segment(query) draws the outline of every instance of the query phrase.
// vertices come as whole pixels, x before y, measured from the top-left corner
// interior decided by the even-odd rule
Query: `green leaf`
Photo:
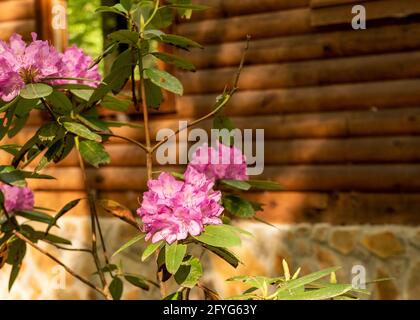
[[[24,187],[26,186],[26,182],[24,177],[21,171],[17,170],[2,170],[0,173],[0,180],[4,183],[20,187]]]
[[[121,0],[121,2],[120,0],[121,4],[125,9],[126,10],[129,12],[131,10],[132,4],[132,0]]]
[[[113,68],[109,74],[104,80],[104,84],[101,84],[94,92],[88,102],[89,105],[93,105],[100,100],[107,94],[111,91],[115,94],[122,90],[125,84],[128,80],[130,78],[132,69],[131,65],[127,65],[116,68]],[[115,66],[115,61],[113,67]]]
[[[11,272],[9,279],[9,285],[8,287],[9,291],[10,291],[18,275],[22,265],[23,258],[25,257],[26,253],[26,244],[22,239],[17,239],[10,243],[7,261],[8,264],[13,266]]]
[[[263,190],[280,190],[282,189],[280,185],[276,182],[260,180],[248,180],[247,183],[251,185],[252,188]]]
[[[278,293],[277,299],[282,300],[322,300],[331,299],[338,296],[342,295],[352,290],[352,284],[335,284],[324,288],[295,293],[294,292],[282,291],[279,295]]]
[[[173,18],[174,18],[173,14],[172,9],[168,7],[163,6],[158,9],[158,10],[152,20],[151,23],[152,28],[157,29],[165,29],[169,27],[173,22]]]
[[[81,199],[77,199],[71,201],[62,207],[59,212],[55,215],[52,221],[48,226],[45,232],[47,234],[53,226],[57,224],[58,220],[64,215],[72,209],[78,205]]]
[[[226,179],[220,181],[220,182],[225,185],[231,187],[235,189],[247,191],[247,189],[248,191],[251,187],[252,186],[245,181],[235,180],[224,180]]]
[[[227,247],[238,246],[242,243],[238,233],[233,230],[225,225],[209,225],[205,227],[205,231],[199,236],[193,237],[197,240],[206,244],[216,247]]]
[[[136,243],[143,239],[146,236],[143,234],[141,234],[137,236],[130,240],[118,249],[112,256],[113,257],[118,254],[125,250]]]
[[[239,265],[240,261],[238,257],[233,253],[227,249],[218,247],[211,246],[209,245],[203,244],[203,248],[204,247],[218,256],[235,268]]]
[[[54,218],[51,216],[45,213],[35,211],[23,210],[22,211],[18,211],[16,214],[29,220],[34,221],[45,223],[49,225],[54,222]]]
[[[41,143],[45,146],[50,146],[57,138],[59,132],[59,136],[63,136],[63,132],[60,132],[60,128],[57,123],[54,122],[50,122],[45,124],[38,130],[37,135],[38,138]]]
[[[198,258],[192,257],[186,261],[182,263],[180,267],[174,276],[177,283],[183,287],[192,288],[196,285],[203,274],[202,266]]]
[[[153,243],[147,246],[143,253],[141,257],[141,260],[144,261],[160,248],[162,244],[162,241],[160,241],[156,243]]]
[[[145,78],[144,83],[146,95],[146,100],[147,106],[154,109],[158,109],[161,104],[164,100],[162,92],[160,87],[154,84],[151,80]]]
[[[17,105],[16,104],[20,99],[20,97],[16,97],[16,98],[9,102],[5,104],[0,107],[0,113],[5,112],[10,108],[13,106]],[[1,99],[0,101],[1,103]]]
[[[95,89],[74,89],[70,90],[72,94],[73,94],[77,97],[85,101],[90,101],[88,100],[92,97],[94,90]]]
[[[99,167],[99,165],[103,164],[107,164],[111,162],[110,157],[108,153],[104,149],[103,145],[97,142],[88,140],[83,140],[85,141],[80,142],[80,152],[82,156],[87,162],[95,167]]]
[[[30,113],[30,111],[36,107],[40,101],[39,99],[33,99],[29,100],[25,99],[19,99],[19,100],[16,107],[15,114],[18,117],[23,117],[28,114]]]
[[[0,149],[12,155],[16,155],[20,148],[20,146],[16,144],[6,144],[8,145],[4,145],[0,146]]]
[[[194,64],[193,64],[187,60],[178,56],[172,54],[161,52],[153,52],[152,55],[166,63],[170,64],[187,71],[196,71]]]
[[[50,234],[46,234],[43,232],[37,231],[36,234],[39,238],[45,241],[52,243],[68,245],[71,245],[72,243],[70,240],[60,237],[56,235]]]
[[[170,34],[164,34],[159,38],[158,39],[163,42],[164,42],[185,50],[189,50],[189,48],[204,48],[200,44],[192,40],[182,36]]]
[[[100,13],[113,13],[121,15],[125,17],[126,17],[126,13],[125,12],[120,10],[115,7],[103,6],[99,6],[95,11],[95,12]]]
[[[166,268],[171,274],[175,274],[178,270],[181,264],[186,253],[187,247],[188,246],[181,244],[177,244],[179,243],[175,242],[171,245],[167,244],[165,246],[165,260]]]
[[[63,127],[68,131],[75,134],[76,135],[92,141],[101,142],[102,140],[101,136],[93,132],[83,125],[75,122],[64,122]]]
[[[247,201],[236,195],[225,195],[222,200],[224,208],[231,213],[236,216],[244,218],[249,218],[254,216],[255,215],[255,211],[251,203]]]
[[[20,96],[25,99],[32,99],[43,98],[48,96],[53,92],[53,88],[50,86],[46,84],[40,83],[30,83],[25,86],[20,92]]]
[[[110,292],[113,299],[116,300],[120,300],[122,296],[123,290],[123,284],[122,280],[118,277],[115,277],[112,281],[109,286],[109,292]]]
[[[61,115],[71,114],[69,113],[73,110],[73,106],[67,95],[60,91],[53,91],[47,99],[48,102],[52,104],[53,108],[53,111]]]
[[[139,33],[135,32],[123,29],[125,30],[119,30],[112,33],[107,36],[112,40],[127,44],[136,45],[139,39]]]
[[[143,278],[137,276],[131,275],[125,275],[124,277],[126,281],[127,281],[131,284],[137,287],[147,291],[150,289],[149,285],[145,282]]]
[[[277,291],[277,293],[288,290],[292,290],[297,288],[302,287],[315,281],[325,277],[329,275],[333,272],[335,272],[341,268],[339,267],[334,267],[326,269],[316,272],[310,274],[297,279],[291,280],[286,283],[280,288]]]
[[[144,71],[145,75],[149,78],[151,82],[160,87],[164,89],[179,95],[183,95],[183,87],[180,81],[176,78],[167,72],[162,70],[154,69],[145,69]]]
[[[103,98],[103,99],[101,103],[101,106],[110,110],[123,112],[127,112],[131,103],[130,101],[125,100],[121,100],[108,95]]]

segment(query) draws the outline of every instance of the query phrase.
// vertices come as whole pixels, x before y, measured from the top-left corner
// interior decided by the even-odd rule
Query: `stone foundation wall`
[[[237,284],[223,281],[231,276],[243,274],[277,276],[282,274],[281,260],[286,259],[293,270],[302,267],[302,274],[333,266],[343,266],[336,274],[340,282],[352,283],[365,273],[367,282],[377,279],[388,278],[393,279],[367,285],[372,294],[368,299],[420,299],[420,228],[399,226],[331,226],[326,224],[282,226],[276,228],[259,223],[240,223],[241,227],[253,233],[255,237],[243,239],[243,246],[235,250],[245,263],[235,270],[216,256],[205,254],[204,265],[208,272],[203,280],[206,285],[217,290],[224,298],[240,293],[243,287]],[[66,274],[53,262],[29,248],[23,268],[11,292],[6,291],[10,267],[6,267],[0,271],[0,299],[96,299],[100,298],[83,284]],[[136,234],[134,229],[114,219],[102,219],[110,253],[114,251]],[[62,221],[62,230],[73,242],[76,247],[89,247],[89,218],[67,218]],[[126,272],[142,274],[154,279],[154,266],[152,262],[140,264],[141,247],[135,245],[112,261],[117,263],[123,258]],[[86,253],[65,252],[43,245],[56,254],[72,268],[92,279],[93,266],[91,257]],[[152,288],[150,292],[141,291],[127,284],[124,299],[148,299],[159,298],[158,290]]]

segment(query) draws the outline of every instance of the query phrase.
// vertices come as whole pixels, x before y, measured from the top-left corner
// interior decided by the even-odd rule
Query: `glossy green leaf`
[[[181,264],[186,253],[187,247],[188,246],[181,244],[177,244],[179,243],[175,242],[170,245],[168,244],[165,245],[165,259],[166,269],[167,269],[169,273],[174,274],[177,272]]]
[[[224,225],[207,225],[204,231],[201,235],[194,237],[197,240],[206,244],[216,247],[227,247],[238,246],[241,244],[241,240],[237,232],[228,227]]]
[[[236,195],[225,195],[222,200],[224,208],[231,213],[236,216],[244,218],[249,218],[254,216],[255,215],[255,211],[251,203],[244,199]]]
[[[54,91],[48,96],[47,100],[52,106],[53,111],[61,115],[71,114],[69,113],[73,110],[73,106],[69,98],[63,92],[59,91]]]
[[[246,182],[250,184],[252,188],[263,190],[273,190],[273,191],[282,189],[280,185],[277,182],[260,180],[249,180]]]
[[[147,246],[143,253],[141,257],[141,260],[144,261],[154,253],[161,247],[162,243],[162,241],[160,241],[156,243],[152,243]]]
[[[146,100],[147,106],[154,109],[158,109],[164,100],[162,92],[160,87],[154,84],[151,80],[145,78],[144,83],[146,95]]]
[[[122,246],[112,255],[113,257],[118,254],[127,249],[138,242],[142,240],[145,236],[144,234],[141,234],[133,238],[126,243]]]
[[[331,299],[338,296],[342,295],[352,290],[352,284],[335,284],[324,288],[311,290],[308,290],[294,294],[292,290],[292,292],[287,291],[283,291],[277,295],[277,299],[280,300],[324,300]]]
[[[196,71],[194,64],[183,58],[172,54],[161,52],[153,52],[152,55],[166,63],[173,65],[181,69],[188,71]]]
[[[20,96],[25,99],[31,99],[44,98],[48,96],[53,92],[53,88],[50,86],[46,84],[40,83],[30,83],[25,86],[20,92]]]
[[[191,258],[183,262],[178,270],[174,276],[177,283],[183,287],[192,288],[198,283],[203,274],[203,269],[199,259],[195,257],[191,257]]]
[[[99,165],[105,164],[109,164],[111,160],[109,155],[105,150],[105,149],[102,144],[101,144],[97,142],[88,140],[83,140],[85,141],[80,142],[80,152],[82,156],[87,162],[95,167],[99,167]]]
[[[182,36],[170,34],[163,34],[159,39],[163,42],[177,47],[185,50],[189,50],[189,48],[203,48],[200,44],[192,40]]]
[[[116,300],[120,300],[122,296],[123,290],[123,284],[122,280],[118,277],[115,277],[112,281],[109,286],[109,292],[110,292],[113,299]]]
[[[54,217],[52,221],[48,226],[45,233],[48,234],[48,233],[53,226],[56,225],[59,219],[72,209],[78,205],[81,199],[76,199],[71,201],[62,207]]]
[[[23,211],[18,211],[16,214],[29,220],[34,221],[45,223],[49,225],[53,223],[54,222],[54,218],[51,216],[45,213],[36,211],[22,210]]]
[[[247,191],[248,190],[251,188],[251,185],[246,182],[247,181],[233,180],[226,180],[224,179],[220,181],[220,182],[225,185],[235,189]]]
[[[108,95],[106,96],[105,96],[101,103],[101,106],[110,110],[122,112],[127,112],[131,103],[131,101],[123,100],[118,99]]]
[[[183,87],[180,81],[176,78],[167,72],[162,70],[154,69],[145,69],[144,72],[145,76],[149,78],[151,82],[160,87],[164,89],[179,95],[183,95]]]
[[[102,140],[101,136],[93,132],[83,125],[75,122],[64,122],[63,127],[68,131],[80,137],[90,140],[98,142],[101,142]]]
[[[150,288],[149,286],[144,279],[144,278],[138,276],[130,275],[125,275],[124,277],[126,281],[135,286],[144,290],[148,291]]]
[[[239,265],[240,261],[240,259],[233,253],[227,249],[225,248],[216,247],[204,244],[203,243],[203,247],[204,247],[218,256],[235,268]]]
[[[136,45],[139,39],[139,33],[128,30],[118,30],[108,35],[109,38],[115,41],[117,41],[121,43],[131,44],[132,45]]]

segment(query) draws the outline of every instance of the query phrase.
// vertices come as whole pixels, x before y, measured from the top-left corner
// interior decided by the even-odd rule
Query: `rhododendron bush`
[[[184,173],[166,172],[154,172],[152,159],[156,152],[170,137],[154,144],[149,129],[149,109],[157,109],[163,101],[163,90],[181,96],[184,88],[177,78],[150,61],[159,60],[188,71],[194,71],[196,67],[182,58],[157,49],[162,44],[184,50],[202,48],[200,44],[184,37],[163,32],[172,22],[175,16],[188,19],[192,11],[206,9],[189,1],[170,0],[161,5],[158,1],[136,1],[126,0],[112,7],[101,6],[96,12],[112,12],[127,19],[127,28],[108,35],[110,44],[96,60],[86,55],[81,48],[73,46],[60,53],[47,41],[38,40],[36,34],[32,33],[32,40],[27,43],[17,33],[6,42],[0,42],[0,105],[1,119],[0,138],[15,136],[25,125],[33,109],[45,114],[47,119],[23,145],[0,145],[2,150],[11,154],[13,158],[10,164],[0,166],[0,215],[1,231],[0,236],[1,268],[6,263],[12,266],[9,284],[10,289],[18,276],[28,245],[64,266],[66,271],[107,299],[120,299],[126,282],[148,291],[151,285],[158,285],[163,299],[188,299],[191,288],[198,287],[208,297],[215,298],[219,296],[200,282],[203,270],[199,256],[193,256],[194,246],[220,257],[233,267],[237,267],[240,261],[230,248],[241,244],[241,237],[250,236],[248,232],[234,226],[231,221],[235,219],[254,219],[257,211],[262,210],[262,204],[246,200],[246,190],[273,190],[279,187],[276,183],[252,179],[247,173],[246,157],[234,143],[221,139],[211,144],[204,144],[195,149]],[[103,145],[111,138],[126,140],[144,151],[147,162],[147,187],[136,213],[121,215],[119,210],[125,206],[110,199],[97,199],[86,178],[85,163],[97,167],[108,164],[111,160]],[[75,199],[53,215],[48,209],[34,207],[34,195],[27,185],[28,179],[53,179],[42,173],[42,169],[67,157],[72,150],[76,150],[86,183],[87,199]],[[91,249],[85,250],[92,255],[96,271],[92,278],[83,277],[37,245],[41,242],[46,242],[60,249],[71,249],[71,241],[58,236],[60,219],[81,201],[89,201],[93,237]],[[112,258],[135,243],[145,241],[147,245],[140,260],[155,259],[157,279],[147,279],[140,274],[126,274],[120,265],[112,264],[111,255],[105,251],[104,239],[97,211],[99,204],[137,229],[138,235],[127,243],[119,245]],[[232,75],[233,81],[216,100],[212,112],[198,120],[187,124],[186,129],[214,116],[223,117],[223,110],[236,90],[247,47],[236,75]],[[100,109],[105,108],[124,113],[131,102],[143,119],[143,127],[130,123],[106,121],[100,115]],[[145,141],[141,142],[113,133],[113,127],[127,126],[144,131]],[[275,284],[279,287],[269,296],[282,298],[293,293],[296,286],[286,292],[280,283],[296,280],[297,276],[265,281],[267,286]],[[322,287],[325,299],[349,293],[352,286],[336,288],[334,283]],[[101,79],[97,65],[111,53],[116,57],[108,73]],[[165,282],[172,278],[180,288],[175,292],[169,292]],[[131,101],[127,101],[120,92],[126,88],[131,92]],[[36,230],[30,222],[42,223],[44,228]],[[265,290],[263,295],[252,294],[252,298],[269,297]],[[256,279],[244,277],[239,280],[249,283]],[[220,129],[220,120],[214,125]]]

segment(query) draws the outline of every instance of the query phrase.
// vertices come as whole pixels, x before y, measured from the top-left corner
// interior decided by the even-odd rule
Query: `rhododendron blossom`
[[[64,65],[62,59],[62,55],[52,46],[46,41],[37,40],[37,34],[32,32],[32,42],[27,45],[23,40],[21,36],[17,34],[12,35],[8,44],[2,41],[0,43],[0,98],[5,101],[9,101],[16,97],[25,86],[25,84],[39,82],[48,77],[56,77],[60,76]]]
[[[85,54],[82,49],[79,49],[75,44],[71,47],[66,49],[63,55],[64,70],[61,77],[74,78],[83,78],[97,81],[69,80],[62,82],[69,83],[79,83],[88,85],[96,87],[101,79],[101,77],[98,71],[98,67],[97,65],[91,68],[89,68],[93,61],[91,57]]]
[[[3,194],[4,198],[4,207],[7,213],[11,214],[16,211],[25,210],[32,210],[34,206],[34,197],[33,193],[29,188],[25,187],[18,187],[4,184],[0,186],[0,190]]]
[[[167,173],[161,173],[157,180],[149,180],[148,185],[150,191],[144,192],[142,205],[137,211],[144,225],[144,232],[146,232],[146,241],[150,240],[154,243],[163,240],[170,244],[175,241],[185,239],[190,235],[197,236],[203,232],[205,225],[222,223],[220,216],[224,209],[220,204],[221,196],[221,192],[213,190],[214,182],[208,179],[205,175],[190,167],[185,173],[185,181],[178,181],[171,175]]]
[[[208,144],[204,144],[195,150],[191,161],[188,166],[193,168],[200,172],[204,173],[209,179],[215,180],[220,179],[242,180],[247,180],[249,179],[246,173],[247,165],[245,156],[242,153],[240,149],[233,147],[229,147],[221,143],[217,142],[216,147],[209,147]]]
[[[83,53],[83,51],[74,46],[66,50],[64,54],[60,53],[46,41],[37,40],[37,34],[32,32],[32,42],[27,45],[19,34],[12,35],[8,43],[0,40],[0,99],[7,102],[13,100],[28,83],[46,82],[53,83],[70,83],[74,80],[60,80],[48,81],[48,78],[88,78],[96,81],[100,80],[100,76],[96,67],[89,69],[92,59]],[[88,82],[78,81],[93,86],[97,86],[96,82]]]

